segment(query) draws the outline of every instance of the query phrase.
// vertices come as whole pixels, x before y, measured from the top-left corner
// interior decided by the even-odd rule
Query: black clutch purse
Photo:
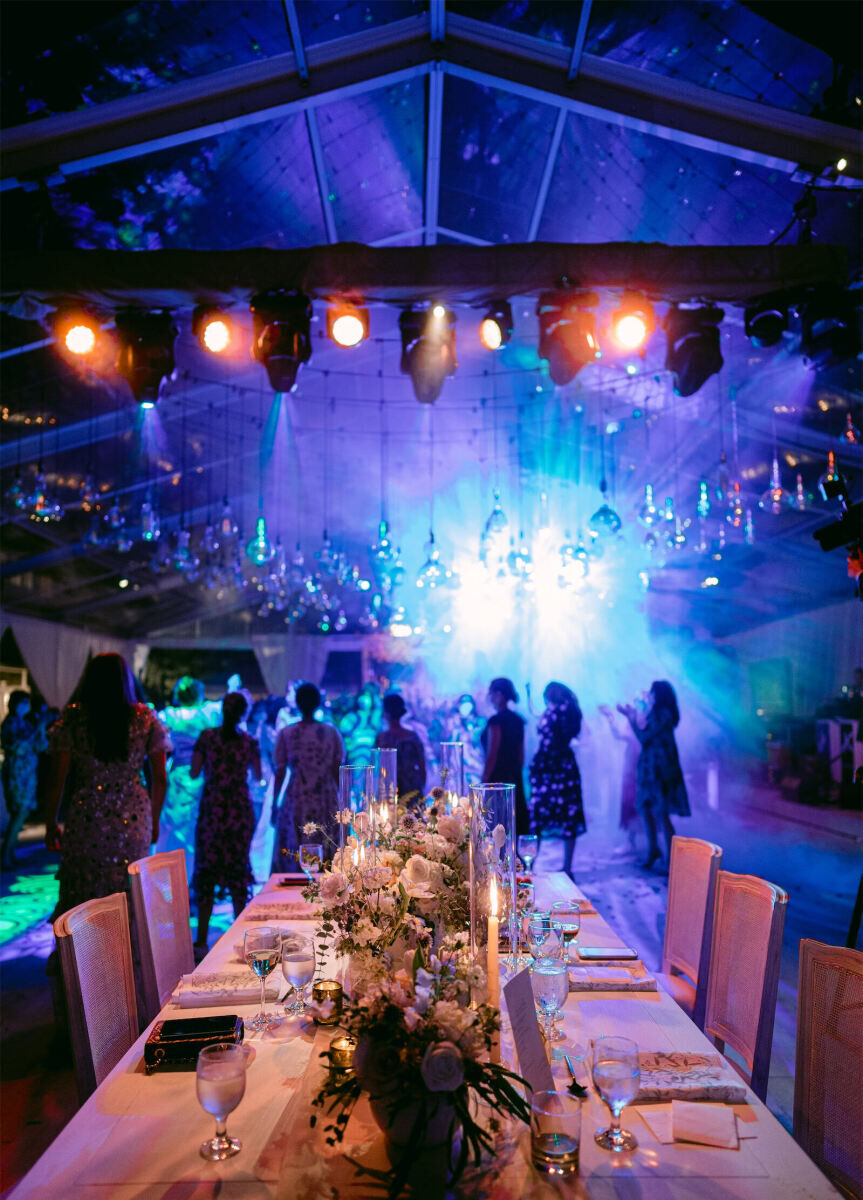
[[[173,1069],[184,1070],[195,1069],[199,1052],[207,1046],[219,1043],[241,1043],[244,1036],[244,1026],[242,1018],[233,1014],[181,1019],[169,1019],[156,1022],[144,1046],[144,1059],[145,1073],[149,1075],[158,1070]]]

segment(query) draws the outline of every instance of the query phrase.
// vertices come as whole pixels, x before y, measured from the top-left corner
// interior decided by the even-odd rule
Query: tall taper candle
[[[488,981],[488,1003],[498,1009],[500,1003],[499,944],[499,927],[497,881],[496,876],[492,874],[490,886],[490,913],[488,923],[487,963]]]

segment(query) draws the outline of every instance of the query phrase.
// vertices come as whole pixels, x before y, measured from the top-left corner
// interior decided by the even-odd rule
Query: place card
[[[534,995],[529,970],[525,969],[513,977],[504,987],[504,996],[513,1034],[520,1072],[534,1092],[555,1090],[555,1085],[536,1015]]]

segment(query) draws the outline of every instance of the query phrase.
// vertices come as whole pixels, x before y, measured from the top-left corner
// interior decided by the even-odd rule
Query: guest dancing
[[[203,731],[195,744],[190,772],[193,781],[204,773],[204,783],[195,831],[195,864],[192,885],[197,901],[198,925],[195,952],[200,956],[206,953],[209,925],[216,892],[224,890],[230,893],[235,920],[248,901],[250,888],[254,881],[249,856],[255,825],[255,814],[247,783],[250,768],[257,782],[261,780],[261,761],[257,739],[238,728],[248,712],[248,699],[240,690],[226,694],[222,702],[222,723],[220,727]]]
[[[532,818],[530,830],[540,838],[555,837],[563,840],[563,870],[572,877],[572,864],[577,836],[586,832],[580,772],[570,741],[581,732],[582,714],[574,693],[562,683],[552,681],[545,688],[543,697],[546,707],[538,726],[539,745],[530,766]]]
[[[339,768],[344,758],[342,740],[335,727],[315,719],[315,713],[321,703],[321,693],[313,684],[303,683],[296,689],[296,703],[301,715],[301,721],[283,728],[277,736],[274,754],[275,769],[273,819],[277,832],[272,869],[285,871],[286,859],[281,851],[295,851],[303,840],[302,829],[307,822],[313,822],[331,830],[338,807],[338,790]],[[286,774],[290,767],[290,775],[283,799],[281,794]]]
[[[195,824],[201,797],[201,784],[191,777],[190,770],[194,748],[202,732],[218,725],[221,716],[218,703],[206,702],[203,682],[189,676],[182,676],[174,686],[171,704],[159,714],[159,718],[168,731],[173,747],[168,776],[168,786],[164,809],[161,817],[158,850],[165,851],[181,848],[185,851],[188,874],[193,874]]]
[[[389,692],[384,696],[382,704],[388,728],[378,734],[375,740],[375,748],[397,749],[397,787],[399,800],[406,805],[421,798],[425,795],[426,773],[425,752],[420,738],[416,732],[401,725],[401,718],[408,712],[403,696],[396,692]]]
[[[125,660],[116,653],[99,654],[88,662],[78,693],[80,702],[68,705],[50,732],[51,759],[46,812],[46,842],[49,848],[60,848],[59,898],[54,917],[85,901],[127,890],[128,864],[147,855],[159,832],[159,819],[166,791],[166,755],[171,742],[153,710],[136,700],[134,678]],[[67,778],[71,781],[62,834],[57,825],[58,810]],[[151,793],[144,787],[141,775],[146,761],[149,765]]]
[[[527,833],[531,824],[527,806],[523,780],[525,719],[509,708],[510,703],[518,703],[518,695],[511,680],[505,677],[497,677],[490,683],[488,695],[489,700],[496,711],[487,721],[481,736],[481,741],[485,756],[485,766],[482,778],[483,783],[511,783],[516,785],[516,825],[518,834]]]
[[[31,698],[27,691],[16,690],[10,693],[7,716],[0,727],[0,742],[3,752],[2,776],[3,794],[8,816],[8,823],[2,839],[2,869],[13,870],[17,864],[14,853],[20,833],[27,818],[37,805],[39,766],[39,755],[48,745],[44,719],[30,715]]]
[[[674,689],[668,681],[654,681],[651,686],[643,725],[639,723],[635,708],[631,705],[618,705],[618,709],[628,720],[634,734],[641,746],[637,767],[637,785],[636,806],[644,823],[648,841],[647,858],[641,865],[645,869],[650,869],[660,856],[656,825],[661,825],[666,846],[666,867],[670,860],[671,840],[675,833],[670,815],[689,816],[691,812],[679,759],[674,732],[680,718]]]

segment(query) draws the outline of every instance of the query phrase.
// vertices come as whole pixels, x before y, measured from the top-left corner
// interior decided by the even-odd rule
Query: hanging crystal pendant
[[[842,479],[836,468],[835,455],[832,450],[828,452],[828,462],[827,469],[818,479],[818,487],[823,499],[827,500],[835,498],[842,486]]]
[[[840,436],[840,440],[845,443],[859,445],[861,441],[861,432],[854,426],[850,410],[846,417],[846,426]]]
[[[644,501],[637,515],[637,519],[641,525],[649,529],[659,523],[661,515],[655,505],[654,500],[654,490],[652,484],[646,482],[644,490]]]
[[[793,503],[795,508],[799,511],[805,511],[808,506],[807,498],[804,489],[802,475],[798,473],[796,479],[796,489]]]
[[[393,590],[399,587],[404,583],[406,576],[406,571],[401,558],[400,550],[397,550],[397,558],[395,563],[389,572],[389,590]]]
[[[223,501],[223,507],[219,522],[218,529],[220,540],[224,542],[232,540],[238,537],[239,531],[232,512],[231,506],[226,496]]]
[[[685,531],[689,525],[689,521],[684,521],[678,516],[675,518],[674,529],[668,532],[666,539],[669,549],[676,551],[680,551],[686,548],[688,540]]]
[[[208,555],[212,556],[218,552],[220,545],[219,536],[217,531],[217,527],[208,520],[203,532],[201,542],[201,549]]]
[[[732,487],[729,497],[727,510],[725,516],[726,523],[734,529],[742,529],[745,521],[745,513],[741,493],[741,486],[739,482],[735,480]]]
[[[699,497],[696,507],[696,511],[699,518],[703,519],[709,516],[711,509],[711,504],[709,496],[709,487],[706,480],[701,480],[699,484]]]
[[[729,474],[726,454],[722,450],[717,468],[711,473],[709,482],[714,501],[722,506],[727,500],[731,490],[729,482]]]
[[[778,515],[793,503],[793,499],[789,492],[783,487],[780,476],[777,453],[774,451],[770,484],[767,490],[763,493],[758,502],[758,506],[763,510],[770,512],[774,515]]]
[[[492,562],[500,555],[505,553],[505,539],[509,530],[509,523],[500,503],[500,493],[496,488],[493,493],[494,501],[492,510],[485,523],[480,538],[479,559],[484,566]]]
[[[160,537],[160,522],[158,513],[154,507],[149,495],[141,505],[140,516],[142,541],[155,542]]]
[[[710,542],[707,533],[707,520],[703,517],[699,516],[697,520],[697,528],[698,530],[697,539],[694,545],[696,552],[700,554],[707,554],[710,548]]]
[[[755,540],[755,534],[753,517],[751,509],[747,508],[746,510],[744,526],[744,543],[751,546]]]
[[[615,537],[620,530],[622,525],[621,519],[614,509],[606,503],[607,484],[604,478],[600,483],[600,490],[602,497],[602,502],[598,508],[591,517],[588,523],[588,530],[595,539],[609,539]]]
[[[520,531],[517,546],[513,538],[510,542],[510,551],[507,559],[507,563],[510,574],[517,579],[524,580],[529,578],[533,573],[533,561],[524,533]]]
[[[5,498],[11,508],[21,511],[25,510],[28,505],[28,499],[23,478],[20,471],[18,471],[13,482],[7,490],[5,494]]]
[[[373,576],[380,586],[381,582],[392,565],[396,562],[398,555],[397,551],[390,537],[390,529],[388,521],[382,517],[378,527],[378,539],[369,546],[368,551],[369,560]]]
[[[344,610],[340,608],[337,613],[333,621],[333,628],[335,632],[343,632],[348,624],[348,619]]]
[[[176,545],[173,555],[173,565],[175,570],[188,576],[198,568],[199,561],[191,547],[191,533],[182,527],[176,534]]]
[[[28,498],[28,504],[31,510],[31,516],[37,520],[42,520],[42,514],[46,507],[47,501],[47,483],[45,474],[40,465],[35,477],[33,489]]]
[[[256,520],[254,536],[250,539],[246,546],[246,557],[256,566],[264,566],[272,560],[275,554],[275,549],[271,540],[268,535],[265,515],[261,513]]]
[[[98,513],[94,513],[91,518],[89,527],[82,540],[87,545],[96,547],[102,545],[102,540],[100,520]]]
[[[500,493],[496,488],[493,493],[494,499],[493,509],[486,521],[485,526],[485,530],[492,535],[498,535],[506,533],[509,527],[509,523],[500,503]]]
[[[440,560],[440,554],[435,542],[434,532],[430,531],[429,539],[423,547],[427,557],[417,573],[416,582],[417,588],[425,588],[432,590],[441,585],[444,578],[445,568]]]
[[[125,517],[116,500],[109,509],[104,518],[106,524],[111,531],[115,531],[123,528],[125,524]]]
[[[711,551],[711,558],[715,561],[721,561],[726,545],[726,537],[725,524],[723,522],[718,526],[717,535],[712,544]]]
[[[94,478],[91,472],[88,471],[83,481],[79,490],[79,501],[83,511],[88,512],[92,510],[98,499],[98,494]]]
[[[572,542],[568,530],[565,535],[565,539],[558,551],[558,586],[565,590],[571,589],[575,590],[580,587],[588,574],[589,566],[587,554],[580,555],[579,550]]]

